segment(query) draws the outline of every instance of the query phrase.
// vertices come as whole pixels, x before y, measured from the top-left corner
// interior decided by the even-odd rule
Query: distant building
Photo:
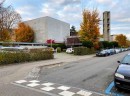
[[[110,41],[110,11],[107,11],[103,12],[103,37],[105,41]]]
[[[110,37],[110,41],[116,41],[116,36],[118,35],[111,35]]]
[[[101,38],[100,36],[99,41],[104,41],[104,38]]]
[[[70,24],[56,19],[52,18],[48,16],[44,17],[43,17],[27,21],[23,22],[28,25],[33,29],[35,33],[35,37],[34,42],[41,43],[46,43],[46,41],[50,39],[55,41],[56,43],[60,43],[64,42],[67,36],[70,36]]]
[[[68,36],[65,42],[66,46],[70,46],[68,47],[73,46],[79,46],[83,44],[80,42],[79,36]]]

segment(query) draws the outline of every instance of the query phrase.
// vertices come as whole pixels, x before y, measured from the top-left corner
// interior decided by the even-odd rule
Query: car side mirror
[[[122,62],[118,61],[116,62],[120,63]]]

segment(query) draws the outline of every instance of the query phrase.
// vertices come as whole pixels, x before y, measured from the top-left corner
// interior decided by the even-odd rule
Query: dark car
[[[118,61],[119,64],[120,62],[120,64],[117,69],[116,69],[114,78],[115,86],[115,87],[124,89],[129,90],[130,90],[130,54],[126,55],[123,59],[124,60]]]
[[[97,51],[96,56],[108,56],[109,55],[108,50],[103,50],[98,52]]]

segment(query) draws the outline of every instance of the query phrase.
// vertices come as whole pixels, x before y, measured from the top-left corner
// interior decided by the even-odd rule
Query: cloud
[[[130,22],[130,18],[124,18],[122,19],[117,20],[120,22]]]
[[[57,1],[53,0],[49,0],[52,2],[45,2],[42,4],[42,8],[41,12],[43,16],[51,16],[53,17],[69,23],[71,24],[75,24],[81,20],[81,11],[80,0],[59,0]]]
[[[118,0],[6,0],[6,5],[13,5],[16,10],[16,11],[20,13],[23,18],[23,20],[27,20],[44,16],[50,16],[54,18],[59,19],[66,22],[71,23],[69,24],[76,26],[78,30],[79,29],[82,18],[82,16],[81,11],[82,13],[82,8],[86,8],[92,10],[90,9],[96,8],[99,10],[101,19],[102,19],[102,13],[105,11],[110,11],[111,13],[111,34],[118,34],[122,33],[126,34],[130,34],[130,27],[129,29],[130,21],[130,11],[129,13],[130,7],[130,0],[124,0],[126,1]],[[100,22],[100,30],[102,34],[102,22]]]

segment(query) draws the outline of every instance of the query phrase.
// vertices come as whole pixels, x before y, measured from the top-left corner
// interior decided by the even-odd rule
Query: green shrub
[[[61,44],[54,43],[56,44],[52,44],[52,46],[55,50],[58,46],[59,47],[61,48],[61,50],[66,49],[66,45],[63,43],[59,43]],[[50,43],[48,46],[49,47],[51,47]]]
[[[66,49],[63,49],[63,52],[66,52]]]
[[[24,62],[35,61],[42,60],[53,59],[54,58],[53,53],[53,52],[49,50],[43,51],[45,50],[39,51],[41,50],[37,51],[39,50],[32,52],[0,52],[0,64],[6,64],[17,63]]]
[[[5,43],[2,43],[2,46],[6,47],[11,46],[13,45],[8,42]]]
[[[93,43],[90,41],[83,41],[82,44],[84,47],[92,48],[93,47]]]
[[[86,55],[93,54],[95,52],[94,48],[81,47],[74,47],[74,55]]]
[[[57,52],[60,53],[61,52],[61,48],[59,47],[57,47]]]
[[[53,59],[54,57],[53,56],[53,52],[49,51],[40,51],[42,52],[38,52],[34,53],[35,52],[30,53],[30,57],[31,61],[45,60],[49,59]]]

